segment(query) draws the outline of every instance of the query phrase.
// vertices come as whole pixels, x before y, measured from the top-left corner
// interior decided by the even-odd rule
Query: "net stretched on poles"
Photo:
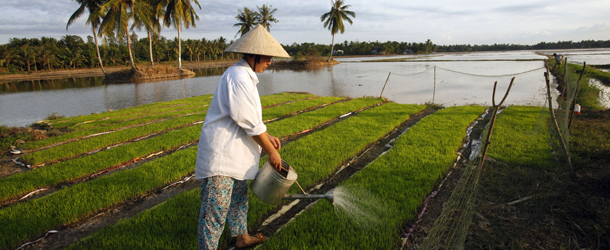
[[[441,214],[436,220],[432,228],[418,249],[465,249],[465,243],[474,214],[476,212],[477,194],[480,190],[479,181],[483,168],[492,164],[497,164],[485,160],[485,149],[489,141],[485,139],[493,130],[494,118],[483,130],[478,147],[473,147],[468,162],[462,175],[451,196],[444,206]],[[570,116],[574,106],[574,102],[580,81],[577,76],[565,74],[565,78],[557,80],[553,86],[549,83],[548,99],[546,103],[547,107],[540,107],[540,112],[537,121],[532,121],[533,127],[527,132],[528,136],[536,137],[541,136],[550,136],[552,145],[561,166],[569,166],[569,130]],[[492,115],[502,111],[499,107],[493,107],[490,113]],[[559,93],[554,95],[557,85],[560,85]],[[570,72],[571,68],[564,66],[563,70]]]

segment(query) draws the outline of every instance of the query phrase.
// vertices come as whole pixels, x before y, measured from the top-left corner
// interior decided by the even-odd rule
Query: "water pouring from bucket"
[[[285,194],[288,190],[296,181],[298,176],[296,172],[289,164],[282,160],[282,169],[279,171],[272,167],[271,164],[267,161],[260,170],[250,186],[253,192],[258,198],[267,203],[275,205],[280,204],[283,199],[318,199],[323,198],[328,200],[333,204],[333,193],[330,192],[326,194],[307,194],[303,191],[304,194]]]

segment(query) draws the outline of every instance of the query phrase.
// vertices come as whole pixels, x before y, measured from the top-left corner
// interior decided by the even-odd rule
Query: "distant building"
[[[413,52],[413,51],[409,49],[405,49],[403,52],[403,54],[412,54]]]
[[[344,53],[344,51],[342,50],[334,50],[332,54],[335,55],[343,55]]]

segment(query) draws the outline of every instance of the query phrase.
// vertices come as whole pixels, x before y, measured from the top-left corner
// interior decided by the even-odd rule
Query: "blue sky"
[[[508,1],[482,0],[344,0],[356,14],[353,25],[347,25],[345,34],[337,34],[334,41],[385,41],[424,42],[427,38],[436,44],[444,45],[455,44],[489,44],[500,43],[535,44],[542,41],[546,42],[592,40],[610,40],[610,0],[514,0]],[[309,42],[330,44],[331,38],[330,33],[320,21],[320,15],[330,10],[331,0],[311,0],[221,1],[199,0],[202,9],[197,11],[200,18],[195,27],[184,31],[183,38],[202,39],[213,39],[222,36],[231,41],[239,28],[233,26],[238,10],[247,7],[255,9],[257,5],[268,4],[279,10],[274,15],[280,22],[272,25],[271,32],[280,43],[287,44]],[[66,21],[79,6],[74,0],[0,0],[0,44],[7,43],[11,37],[28,38],[47,36],[59,38],[67,34],[82,36],[85,40],[92,30],[84,24],[86,17],[82,17],[66,31]],[[177,36],[177,32],[172,28],[162,30],[162,35],[169,38]],[[140,37],[144,37],[145,33],[139,33]]]

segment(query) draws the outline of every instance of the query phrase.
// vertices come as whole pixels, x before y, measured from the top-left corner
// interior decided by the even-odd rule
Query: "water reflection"
[[[545,102],[546,93],[542,61],[487,61],[381,62],[361,62],[362,58],[353,58],[340,64],[328,67],[303,69],[273,68],[259,74],[258,90],[262,96],[286,91],[305,92],[323,96],[344,96],[348,97],[379,96],[389,73],[392,72],[382,96],[399,103],[422,104],[433,100],[437,103],[445,105],[490,104],[494,81],[498,83],[498,89],[502,94],[507,87],[511,78],[516,77],[514,85],[506,101],[507,104],[543,106]],[[151,103],[214,93],[219,77],[227,68],[194,69],[198,76],[191,78],[134,83],[111,84],[105,83],[101,77],[22,82],[1,84],[0,101],[0,125],[26,125],[42,119],[54,112],[60,115],[73,116],[126,108]],[[504,52],[492,54],[500,59],[506,58],[527,57],[523,52]],[[490,57],[490,53],[478,57]]]

